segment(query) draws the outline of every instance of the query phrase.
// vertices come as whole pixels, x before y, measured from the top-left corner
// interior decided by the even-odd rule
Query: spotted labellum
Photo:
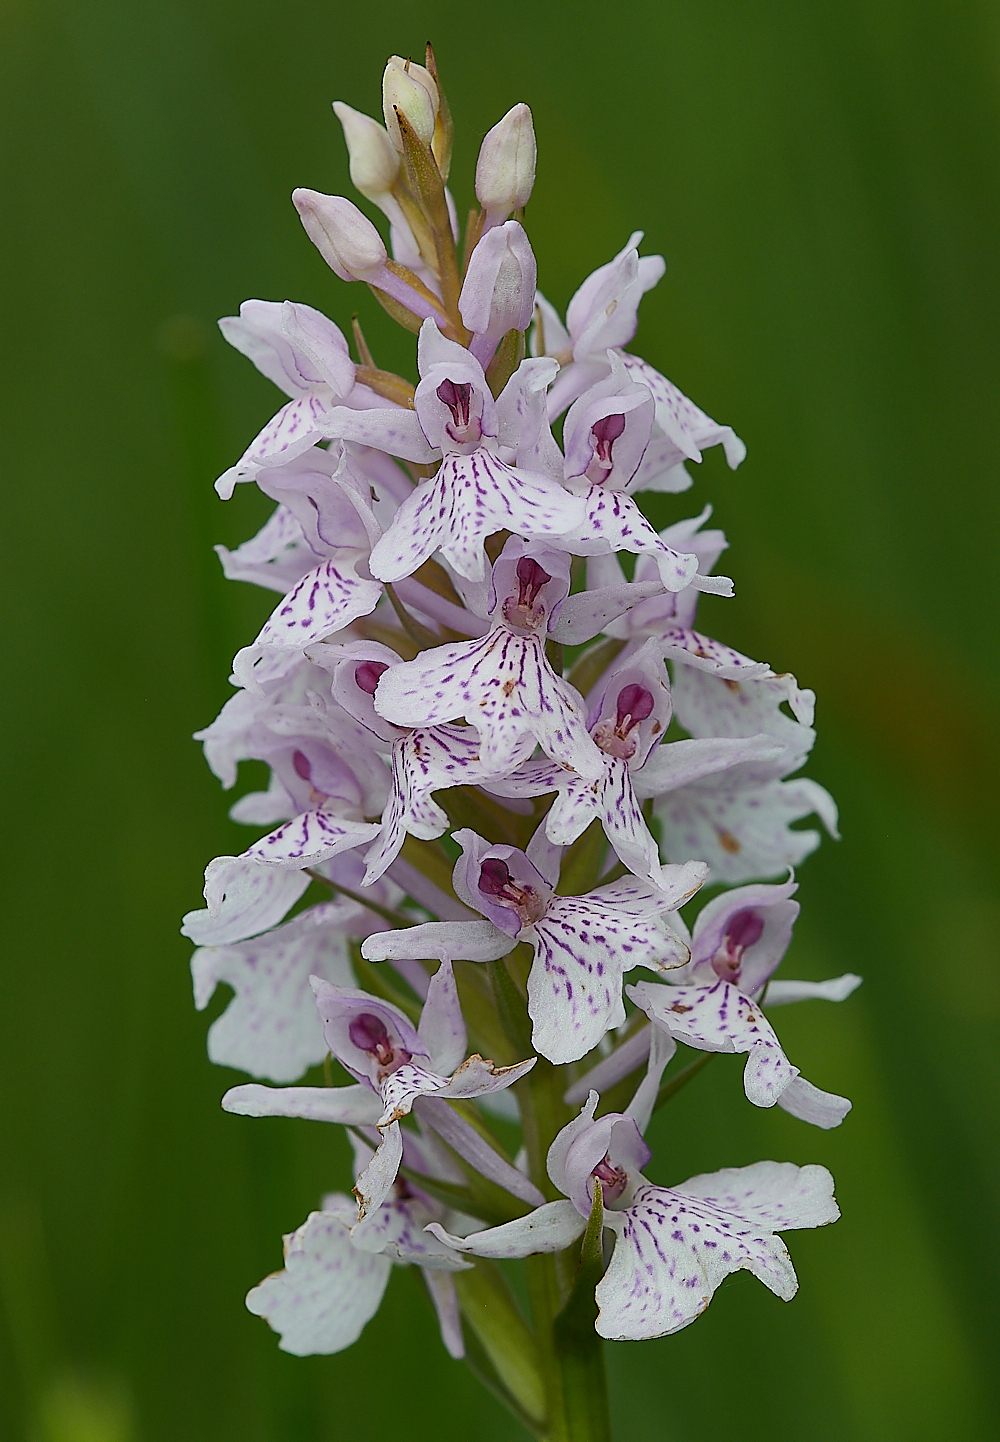
[[[485,135],[475,173],[475,205],[461,241],[449,184],[453,125],[431,46],[422,63],[391,57],[375,119],[337,101],[355,186],[386,218],[386,235],[348,199],[301,188],[292,197],[306,233],[339,281],[358,284],[417,340],[411,376],[380,368],[355,316],[352,347],[335,322],[304,302],[251,300],[220,323],[224,337],[283,392],[277,412],[215,485],[223,501],[241,484],[255,484],[276,506],[262,530],[234,550],[217,547],[225,574],[279,594],[270,619],[233,660],[233,696],[197,738],[223,787],[236,785],[243,761],[267,767],[267,787],[239,795],[229,815],[254,830],[244,850],[208,863],[203,906],[184,917],[198,1008],[225,982],[233,994],[208,1031],[209,1057],[250,1077],[222,1097],[227,1114],[294,1117],[347,1129],[354,1175],[317,1178],[318,1209],[285,1238],[284,1266],[251,1290],[246,1303],[295,1355],[336,1352],[354,1343],[386,1297],[394,1268],[417,1268],[447,1354],[467,1361],[529,1431],[552,1442],[606,1442],[611,1437],[600,1342],[670,1335],[697,1319],[726,1275],[746,1269],[787,1302],[798,1286],[782,1233],[836,1220],[832,1178],[822,1166],[767,1160],[678,1181],[653,1155],[654,1113],[719,1053],[739,1054],[746,1100],[821,1129],[841,1125],[851,1102],[808,1081],[785,1053],[771,1018],[783,1002],[847,999],[861,978],[795,981],[779,974],[800,908],[794,871],[820,840],[794,824],[813,814],[836,836],[836,807],[824,788],[800,773],[815,740],[813,692],[695,627],[699,595],[733,596],[733,582],[715,571],[727,539],[681,501],[704,450],[719,445],[735,470],[744,444],[632,350],[641,298],[664,274],[662,258],[639,255],[642,232],[584,281],[562,318],[540,292],[527,218],[538,158],[530,109],[519,103]],[[497,1260],[531,1260],[534,1282],[526,1316]],[[681,508],[658,530],[648,500]]]

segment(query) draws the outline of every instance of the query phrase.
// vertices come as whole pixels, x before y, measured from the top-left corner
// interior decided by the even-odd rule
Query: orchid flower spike
[[[851,1103],[806,1081],[778,1041],[771,1008],[801,999],[845,1000],[860,981],[853,972],[811,983],[778,976],[800,906],[792,873],[821,839],[795,823],[815,814],[836,837],[835,802],[803,769],[816,741],[814,692],[728,644],[722,605],[707,635],[697,610],[702,593],[731,599],[734,583],[716,570],[728,543],[710,508],[652,525],[648,493],[682,494],[706,448],[719,445],[735,468],[744,444],[633,351],[641,297],[663,277],[663,258],[638,254],[642,231],[578,287],[562,320],[541,292],[525,208],[536,180],[536,140],[529,107],[518,103],[482,139],[465,235],[448,187],[454,125],[432,47],[422,62],[391,55],[374,117],[336,101],[355,188],[389,220],[387,236],[350,199],[298,187],[292,197],[305,231],[338,281],[361,284],[351,343],[323,313],[301,302],[250,300],[219,323],[226,339],[283,392],[278,411],[215,484],[222,499],[253,483],[274,507],[255,536],[217,551],[225,576],[270,592],[271,615],[232,661],[233,695],[197,737],[222,788],[235,788],[245,762],[266,772],[230,806],[231,820],[252,830],[240,854],[215,857],[204,870],[204,905],[185,915],[196,1007],[206,1009],[222,983],[232,991],[208,1029],[209,1058],[251,1078],[225,1092],[223,1109],[242,1116],[291,1116],[344,1126],[354,1154],[353,1178],[332,1176],[319,1208],[285,1239],[284,1264],[246,1299],[292,1355],[328,1354],[352,1345],[384,1299],[393,1266],[418,1267],[451,1358],[468,1358],[527,1429],[547,1438],[584,1413],[607,1436],[599,1337],[626,1340],[668,1335],[695,1320],[725,1276],[746,1268],[786,1300],[798,1284],[779,1232],[835,1220],[832,1180],[823,1167],[763,1161],[665,1187],[647,1180],[649,1119],[701,1066],[664,1073],[679,1047],[742,1054],[745,1096],[824,1129],[841,1124]],[[383,368],[365,334],[371,298],[415,339],[414,381]],[[496,1261],[563,1252],[532,1288],[530,1325]]]

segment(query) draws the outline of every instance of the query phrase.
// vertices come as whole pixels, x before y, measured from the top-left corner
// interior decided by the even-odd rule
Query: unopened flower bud
[[[308,189],[298,189],[293,192],[292,198],[307,233],[327,263],[342,280],[375,281],[383,272],[387,258],[386,248],[375,226],[347,198],[324,195]]]
[[[393,55],[387,64],[383,79],[383,109],[388,134],[398,152],[402,153],[403,147],[396,111],[404,116],[424,144],[430,146],[433,139],[439,100],[436,84],[428,71],[422,66]]]
[[[487,134],[482,144],[477,164],[475,190],[481,206],[486,212],[494,212],[501,218],[527,204],[534,183],[536,162],[536,144],[530,108],[521,102],[512,108]]]
[[[334,112],[342,126],[350,160],[350,174],[352,182],[359,192],[371,200],[376,201],[391,190],[397,179],[399,168],[399,156],[387,132],[376,120],[337,100],[333,105]]]
[[[525,331],[530,323],[534,310],[536,284],[536,263],[530,243],[522,226],[514,220],[489,230],[473,251],[459,301],[459,307],[464,323],[474,336],[470,348],[483,365],[487,364],[502,336],[510,330]]]

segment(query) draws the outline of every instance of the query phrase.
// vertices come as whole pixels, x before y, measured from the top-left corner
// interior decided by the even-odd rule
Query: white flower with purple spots
[[[655,795],[654,810],[661,823],[663,852],[669,859],[696,854],[710,864],[713,878],[731,883],[775,875],[798,864],[820,844],[817,830],[792,830],[793,823],[815,812],[833,837],[837,837],[837,808],[827,790],[809,777],[786,778],[803,764],[816,737],[811,722],[814,693],[800,689],[792,676],[771,674],[737,680],[691,664],[675,665],[672,691],[676,716],[694,739],[716,742],[768,736],[775,749],[769,756],[764,749],[727,770],[693,779],[650,774],[651,791],[639,785],[642,796]],[[785,715],[780,708],[787,701],[797,720]]]
[[[396,858],[408,833],[428,841],[442,835],[449,827],[448,814],[431,798],[434,791],[460,785],[476,785],[489,779],[495,772],[481,760],[479,734],[469,728],[449,725],[404,728],[387,721],[375,709],[374,696],[381,677],[394,666],[402,664],[399,656],[388,647],[372,641],[314,647],[309,656],[329,671],[331,703],[366,728],[376,740],[391,746],[391,790],[382,815],[378,837],[366,855],[365,886],[379,879]],[[535,748],[534,736],[526,732],[515,755],[515,762]]]
[[[296,653],[372,612],[383,595],[383,587],[367,573],[370,549],[382,532],[372,508],[371,483],[352,456],[341,448],[333,474],[327,474],[335,455],[326,451],[311,451],[274,475],[283,483],[270,489],[295,516],[308,547],[315,557],[312,567],[299,577],[265,624],[252,645],[242,648],[234,660],[234,674],[241,685],[254,686],[258,664],[270,653],[280,651]],[[293,560],[286,552],[278,555],[278,563],[287,568]],[[255,572],[263,564],[256,550],[250,566]],[[288,523],[282,521],[282,534],[288,534]],[[296,548],[293,559],[302,558]]]
[[[550,1202],[526,1216],[492,1229],[457,1237],[435,1221],[427,1229],[446,1245],[467,1255],[510,1260],[565,1248],[581,1235],[593,1211],[595,1189],[600,1186],[604,1226],[615,1234],[611,1259],[596,1289],[598,1335],[613,1340],[641,1340],[673,1333],[690,1324],[705,1310],[722,1279],[739,1270],[748,1270],[785,1301],[797,1291],[797,1279],[779,1231],[825,1225],[839,1218],[831,1176],[825,1167],[768,1162],[697,1176],[671,1188],[650,1184],[641,1173],[652,1157],[642,1135],[649,1121],[661,1075],[670,1053],[655,1043],[645,1078],[625,1113],[609,1113],[595,1120],[599,1094],[592,1090],[579,1115],[559,1132],[548,1152],[547,1169],[552,1181],[568,1200]]]
[[[762,991],[787,950],[799,905],[791,898],[797,884],[791,881],[778,886],[748,886],[717,896],[701,910],[691,940],[691,959],[681,972],[674,973],[666,986],[641,983],[627,989],[630,999],[675,1039],[699,1050],[747,1053],[743,1084],[749,1101],[766,1108],[777,1103],[793,1114],[828,1129],[839,1124],[852,1106],[847,1099],[824,1092],[806,1082],[788,1060],[762,1008]],[[860,977],[848,974],[811,992],[810,983],[798,983],[803,995],[822,995],[844,999],[860,982]]]
[[[508,432],[515,420],[521,382],[512,377],[510,393],[494,401],[480,363],[471,352],[442,336],[431,319],[421,329],[418,350],[420,377],[412,413],[344,410],[331,412],[331,433],[417,463],[442,462],[433,477],[422,481],[400,506],[389,529],[371,552],[371,574],[389,583],[407,577],[438,550],[461,576],[477,582],[485,575],[484,541],[499,530],[553,542],[583,520],[583,503],[547,475],[509,466],[498,457],[501,424]]]
[[[539,1200],[536,1187],[493,1152],[479,1140],[471,1126],[445,1105],[448,1099],[468,1099],[507,1088],[533,1067],[534,1057],[513,1066],[498,1067],[476,1054],[461,1062],[466,1046],[466,1032],[450,962],[444,962],[432,979],[417,1029],[399,1008],[359,990],[311,979],[327,1048],[359,1084],[340,1088],[309,1087],[274,1089],[252,1084],[232,1088],[223,1099],[223,1109],[245,1115],[280,1115],[377,1127],[380,1143],[356,1184],[360,1218],[376,1211],[390,1194],[404,1152],[400,1122],[420,1099],[427,1103],[419,1112],[422,1119],[477,1165],[491,1168],[493,1179],[528,1201]]]
[[[511,537],[493,569],[490,614],[494,626],[484,637],[435,648],[412,661],[390,668],[379,679],[374,706],[381,716],[399,726],[440,725],[460,717],[476,728],[480,738],[480,758],[487,775],[501,776],[518,765],[526,737],[534,737],[549,757],[593,781],[603,773],[603,759],[586,729],[583,697],[550,666],[545,649],[547,640],[578,642],[594,637],[607,615],[618,615],[648,591],[626,585],[570,596],[569,556]]]
[[[564,424],[565,474],[568,484],[584,496],[586,515],[576,530],[563,538],[563,545],[576,555],[614,554],[620,551],[652,557],[664,589],[676,593],[689,587],[731,595],[733,587],[729,578],[698,575],[698,555],[679,552],[654,531],[628,492],[644,481],[639,469],[650,443],[654,422],[654,404],[648,388],[631,380],[618,353],[608,350],[611,374],[592,385],[570,408]]]
[[[658,884],[662,870],[658,845],[649,830],[637,795],[657,795],[668,786],[682,785],[726,770],[750,760],[770,760],[781,752],[767,735],[744,740],[682,741],[660,745],[671,718],[671,695],[657,642],[651,641],[614,668],[601,687],[588,715],[589,731],[605,762],[602,774],[593,782],[552,761],[528,761],[506,778],[488,783],[487,789],[506,797],[530,797],[557,791],[557,797],[545,819],[547,838],[559,847],[572,844],[597,817],[620,860],[636,875]]]
[[[393,1265],[416,1265],[421,1269],[437,1313],[443,1343],[452,1357],[461,1358],[465,1353],[452,1273],[469,1268],[469,1262],[426,1229],[445,1216],[444,1209],[414,1182],[397,1178],[391,1193],[376,1213],[358,1223],[356,1201],[340,1192],[324,1196],[321,1211],[311,1213],[304,1224],[284,1239],[285,1266],[252,1289],[246,1299],[248,1310],[266,1320],[281,1337],[280,1349],[298,1356],[333,1354],[353,1344],[380,1305]],[[404,1141],[404,1158],[410,1171],[455,1180],[429,1139],[411,1132]],[[374,1150],[352,1135],[356,1176],[369,1165]]]
[[[664,869],[659,886],[630,876],[580,896],[557,896],[559,850],[545,845],[541,832],[527,854],[510,845],[492,846],[469,829],[453,833],[463,850],[452,880],[455,892],[464,904],[481,912],[486,921],[432,922],[408,929],[375,933],[362,945],[363,956],[373,961],[432,956],[479,961],[498,960],[523,940],[535,952],[527,987],[528,1014],[533,1023],[532,1045],[551,1062],[564,1063],[579,1059],[600,1041],[608,1029],[625,1021],[622,991],[624,973],[639,965],[657,972],[686,963],[689,951],[665,920],[665,915],[683,905],[699,888],[705,872],[700,862]]]
[[[552,307],[540,297],[541,324],[535,334],[536,353],[554,355],[564,367],[550,394],[550,414],[554,419],[586,390],[606,376],[609,366],[608,350],[618,351],[632,378],[648,389],[655,404],[655,429],[653,438],[658,462],[656,474],[664,478],[657,489],[681,490],[691,483],[682,470],[684,460],[700,462],[702,450],[722,443],[730,468],[737,468],[747,451],[730,426],[718,425],[668,380],[640,358],[620,351],[635,336],[638,306],[643,294],[657,284],[666,269],[661,256],[639,258],[637,248],[643,232],[635,232],[621,253],[589,276],[570,301],[564,327]]]
[[[323,418],[333,407],[388,407],[391,403],[355,381],[355,367],[350,359],[347,342],[337,326],[319,311],[302,303],[250,300],[242,304],[239,317],[225,317],[218,323],[225,338],[291,398],[248,447],[241,459],[218,479],[215,487],[224,500],[230,498],[237,483],[257,480],[266,471],[295,459],[330,433],[323,426]]]

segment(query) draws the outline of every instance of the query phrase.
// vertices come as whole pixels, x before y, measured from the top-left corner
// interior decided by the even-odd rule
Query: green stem
[[[394,924],[396,928],[411,927],[419,924],[415,919],[380,904],[358,892],[333,881],[311,868],[305,868],[306,874],[335,892],[352,900],[369,910]]]
[[[529,1256],[526,1265],[538,1362],[545,1386],[548,1442],[610,1442],[603,1347],[592,1326],[597,1313],[592,1291],[600,1275],[600,1222],[596,1237],[574,1277],[577,1259],[571,1249],[560,1254]],[[562,1099],[566,1084],[565,1070],[540,1059],[519,1087],[524,1135],[531,1177],[549,1200],[560,1196],[548,1176],[545,1164],[550,1143],[572,1115]]]
[[[582,1247],[579,1266],[569,1298],[553,1324],[556,1357],[561,1371],[567,1438],[572,1442],[610,1442],[611,1432],[602,1340],[594,1329],[599,1310],[593,1294],[604,1273],[603,1248],[604,1216],[603,1187],[595,1181],[591,1214]]]

